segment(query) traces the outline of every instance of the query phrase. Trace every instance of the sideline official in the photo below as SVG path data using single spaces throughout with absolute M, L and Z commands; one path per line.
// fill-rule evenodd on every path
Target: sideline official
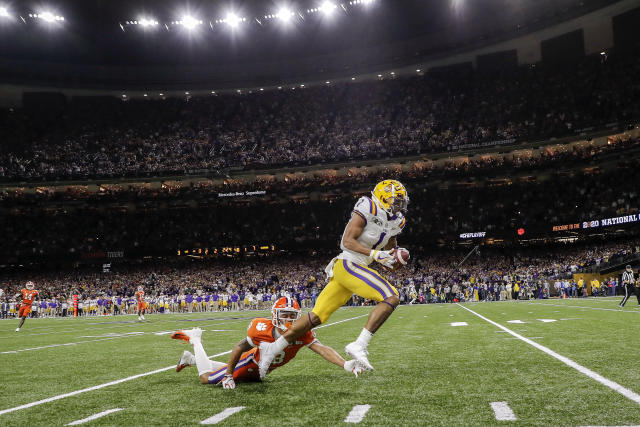
M 640 305 L 640 294 L 639 289 L 635 285 L 634 273 L 630 265 L 627 265 L 625 271 L 622 276 L 622 283 L 624 287 L 625 295 L 619 306 L 623 307 L 631 295 L 634 292 L 638 300 L 638 304 Z

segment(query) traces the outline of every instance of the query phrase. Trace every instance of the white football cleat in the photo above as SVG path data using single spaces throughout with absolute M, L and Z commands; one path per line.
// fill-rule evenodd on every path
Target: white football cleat
M 20 328 L 16 328 L 15 331 L 15 332 L 19 332 L 20 330 Z
M 366 349 L 356 342 L 352 342 L 345 347 L 345 352 L 354 359 L 358 361 L 365 369 L 370 370 L 374 369 L 368 360 L 367 356 L 368 352 Z
M 176 368 L 176 372 L 180 372 L 183 369 L 189 366 L 196 364 L 195 356 L 191 353 L 190 352 L 185 350 L 181 356 L 177 364 Z
M 141 320 L 143 320 L 144 322 L 145 318 L 144 315 L 141 315 Z
M 138 318 L 138 321 L 142 321 L 142 317 L 140 315 Z

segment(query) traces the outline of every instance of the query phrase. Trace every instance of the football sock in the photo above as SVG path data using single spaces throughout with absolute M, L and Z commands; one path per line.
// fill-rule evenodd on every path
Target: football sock
M 201 375 L 208 372 L 212 372 L 214 370 L 211 362 L 208 358 L 206 353 L 202 345 L 201 340 L 191 340 L 194 348 L 194 353 L 197 367 L 199 375 Z
M 367 348 L 370 341 L 373 335 L 372 333 L 365 328 L 363 328 L 359 336 L 356 341 L 359 345 L 365 348 Z

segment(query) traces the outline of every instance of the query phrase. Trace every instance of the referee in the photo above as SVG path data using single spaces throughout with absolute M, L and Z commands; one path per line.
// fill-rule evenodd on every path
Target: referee
M 624 286 L 625 291 L 625 295 L 623 299 L 619 305 L 623 307 L 633 292 L 635 293 L 638 300 L 638 304 L 640 305 L 640 294 L 637 287 L 635 285 L 634 274 L 632 269 L 630 265 L 627 265 L 625 271 L 622 276 L 622 282 Z

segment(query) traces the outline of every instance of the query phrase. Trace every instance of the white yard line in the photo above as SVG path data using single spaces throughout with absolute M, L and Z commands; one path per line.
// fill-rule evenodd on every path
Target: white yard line
M 466 322 L 453 322 L 450 324 L 452 327 L 463 326 L 468 326 L 468 323 Z
M 623 309 L 619 308 L 606 308 L 596 307 L 580 306 L 568 305 L 556 304 L 534 303 L 527 303 L 529 304 L 533 304 L 547 306 L 553 306 L 569 308 L 587 309 L 591 310 L 612 311 L 616 312 L 633 313 L 638 314 L 640 311 L 636 310 Z
M 11 408 L 0 410 L 0 415 L 13 412 L 20 410 L 70 397 L 84 393 L 104 388 L 110 386 L 115 385 L 143 377 L 166 371 L 171 369 L 175 369 L 175 364 L 170 366 L 117 380 L 91 387 L 51 397 Z M 368 313 L 362 315 L 327 324 L 318 327 L 317 329 L 334 325 L 364 317 L 369 315 Z M 231 350 L 208 357 L 211 358 L 210 359 L 231 353 Z
M 501 421 L 513 421 L 517 420 L 516 416 L 512 410 L 509 406 L 507 402 L 491 402 L 490 404 L 494 412 L 496 420 Z
M 372 406 L 367 404 L 365 405 L 355 405 L 351 410 L 343 422 L 347 423 L 360 423 L 364 418 Z
M 552 350 L 529 339 L 524 337 L 517 333 L 493 321 L 458 303 L 458 306 L 470 312 L 478 317 L 499 328 L 530 345 L 560 361 L 570 367 L 591 378 L 605 386 L 619 393 L 628 399 L 640 404 L 640 395 L 629 389 L 613 381 L 606 378 L 568 358 L 557 353 Z
M 66 424 L 67 426 L 83 424 L 96 419 L 100 418 L 109 414 L 123 410 L 123 408 L 116 408 L 108 410 L 93 415 L 89 417 Z
M 224 420 L 230 416 L 241 411 L 246 407 L 242 406 L 238 407 L 234 407 L 228 408 L 221 412 L 215 415 L 200 422 L 200 424 L 207 425 L 216 424 Z

